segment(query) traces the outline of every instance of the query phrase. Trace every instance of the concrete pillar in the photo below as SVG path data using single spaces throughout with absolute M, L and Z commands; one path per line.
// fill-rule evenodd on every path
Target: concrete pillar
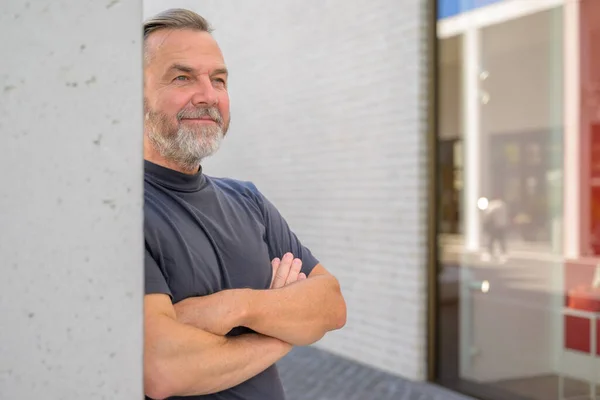
M 142 188 L 142 148 L 141 1 L 4 0 L 0 17 L 0 151 L 0 367 L 0 399 L 139 399 L 143 397 L 142 372 L 143 239 Z

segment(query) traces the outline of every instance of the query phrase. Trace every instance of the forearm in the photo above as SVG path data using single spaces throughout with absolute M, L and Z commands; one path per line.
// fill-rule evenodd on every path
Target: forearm
M 155 327 L 150 335 L 146 335 L 145 364 L 145 389 L 147 394 L 156 398 L 197 395 L 215 393 L 237 385 L 265 370 L 289 352 L 292 346 L 277 339 L 257 334 L 251 334 L 228 338 L 212 334 L 178 322 L 166 316 L 157 316 L 153 323 Z
M 329 331 L 341 328 L 345 324 L 346 314 L 346 308 L 338 282 L 331 274 L 313 277 L 278 289 L 257 291 L 250 291 L 244 294 L 247 298 L 248 308 L 242 324 L 257 332 L 274 337 L 295 345 L 307 345 L 315 342 L 323 337 Z
M 346 314 L 346 306 L 337 280 L 331 275 L 325 274 L 316 276 L 276 289 L 262 290 L 240 289 L 227 290 L 206 296 L 188 298 L 176 304 L 175 307 L 178 321 L 223 336 L 231 329 L 237 326 L 244 326 L 262 334 L 276 338 L 293 345 L 308 345 L 322 338 L 326 332 L 340 328 L 345 324 Z

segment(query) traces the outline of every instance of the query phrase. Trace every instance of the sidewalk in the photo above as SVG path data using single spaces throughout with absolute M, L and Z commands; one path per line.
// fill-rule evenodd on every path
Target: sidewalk
M 298 347 L 279 362 L 278 366 L 287 396 L 287 400 L 474 400 L 429 383 L 414 382 L 388 374 L 313 347 Z
M 481 257 L 486 250 L 483 246 L 479 252 L 469 252 L 465 250 L 462 236 L 458 235 L 440 235 L 439 242 L 439 253 L 442 264 L 456 264 L 467 263 L 473 266 L 478 265 L 489 264 L 486 262 L 482 262 Z M 536 243 L 517 241 L 514 240 L 507 243 L 508 252 L 508 256 L 514 260 L 538 261 L 553 262 L 555 263 L 564 261 L 562 254 L 556 253 L 548 243 Z
M 546 242 L 530 242 L 508 238 L 507 241 L 507 247 L 517 252 L 534 253 L 543 253 L 547 254 L 553 252 L 552 245 Z M 440 234 L 438 239 L 440 247 L 444 247 L 448 246 L 453 248 L 457 247 L 461 248 L 464 247 L 464 239 L 463 235 Z M 482 234 L 482 246 L 485 246 L 487 240 L 486 235 Z

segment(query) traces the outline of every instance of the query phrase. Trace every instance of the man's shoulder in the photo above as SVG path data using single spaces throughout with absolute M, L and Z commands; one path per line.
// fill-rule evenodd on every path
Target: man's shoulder
M 261 194 L 255 184 L 250 181 L 246 181 L 225 177 L 219 177 L 205 176 L 216 188 L 230 196 L 249 199 L 253 201 L 260 201 Z

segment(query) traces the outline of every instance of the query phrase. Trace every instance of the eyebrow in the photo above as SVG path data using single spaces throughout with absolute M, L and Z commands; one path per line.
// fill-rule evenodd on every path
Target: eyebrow
M 167 70 L 169 71 L 173 71 L 173 70 L 191 74 L 195 72 L 195 69 L 192 67 L 181 64 L 175 63 Z
M 228 72 L 227 68 L 219 68 L 215 70 L 214 70 L 211 75 L 228 75 Z
M 197 74 L 197 72 L 195 68 L 185 65 L 177 63 L 175 63 L 168 69 L 168 73 L 174 70 L 190 74 Z M 228 71 L 227 68 L 218 68 L 211 73 L 212 76 L 217 75 L 228 75 Z

